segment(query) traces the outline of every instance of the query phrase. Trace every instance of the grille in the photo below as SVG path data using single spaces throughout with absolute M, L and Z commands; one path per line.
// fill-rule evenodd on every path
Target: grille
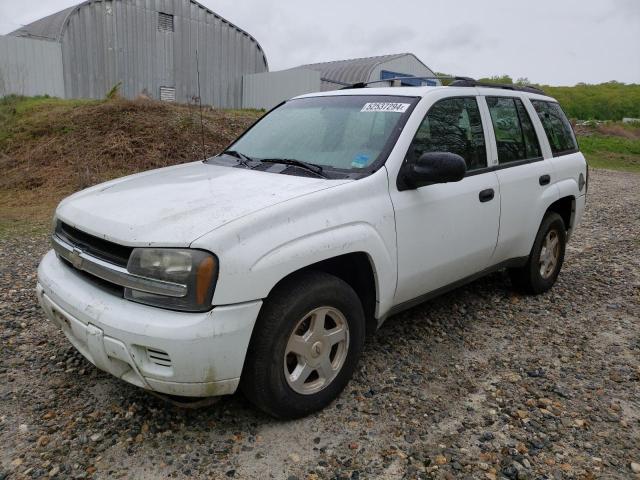
M 100 259 L 122 267 L 126 267 L 133 248 L 124 246 L 93 236 L 75 228 L 63 222 L 58 222 L 56 229 L 56 234 L 68 243 L 84 251 L 88 254 Z
M 64 264 L 75 271 L 79 275 L 99 288 L 106 292 L 119 297 L 124 298 L 124 287 L 120 286 L 99 278 L 86 272 L 76 269 L 72 264 L 62 257 L 58 257 Z
M 171 102 L 175 102 L 176 98 L 176 89 L 173 87 L 160 87 L 160 100 L 162 101 Z
M 158 20 L 158 30 L 162 31 L 173 32 L 174 30 L 174 16 L 170 14 L 163 13 L 159 13 Z
M 171 367 L 172 363 L 169 354 L 163 351 L 157 349 L 153 349 L 149 347 L 146 348 L 148 358 L 150 362 L 158 366 L 165 367 Z

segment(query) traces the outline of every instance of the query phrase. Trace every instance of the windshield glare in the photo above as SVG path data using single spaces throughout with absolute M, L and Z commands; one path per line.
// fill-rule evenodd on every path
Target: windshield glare
M 402 118 L 409 114 L 411 105 L 417 100 L 410 97 L 378 96 L 334 96 L 330 97 L 317 97 L 292 100 L 272 111 L 229 148 L 255 159 L 292 159 L 332 168 L 351 170 L 367 168 L 377 161 Z

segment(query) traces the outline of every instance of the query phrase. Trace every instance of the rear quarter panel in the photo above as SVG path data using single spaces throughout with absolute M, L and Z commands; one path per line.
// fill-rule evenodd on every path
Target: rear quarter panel
M 567 226 L 569 235 L 573 234 L 581 221 L 586 201 L 586 187 L 580 188 L 580 175 L 586 180 L 587 174 L 587 163 L 585 157 L 580 151 L 572 154 L 555 157 L 551 160 L 553 164 L 556 180 L 560 198 L 567 197 L 573 197 L 575 201 L 571 219 L 571 224 Z

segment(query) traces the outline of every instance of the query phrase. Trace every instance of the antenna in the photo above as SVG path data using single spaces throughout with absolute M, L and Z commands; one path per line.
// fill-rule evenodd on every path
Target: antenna
M 198 95 L 200 115 L 201 130 L 202 152 L 203 160 L 207 159 L 206 153 L 204 128 L 202 103 L 200 82 L 199 61 L 198 51 L 196 48 L 196 57 L 197 75 L 198 91 Z

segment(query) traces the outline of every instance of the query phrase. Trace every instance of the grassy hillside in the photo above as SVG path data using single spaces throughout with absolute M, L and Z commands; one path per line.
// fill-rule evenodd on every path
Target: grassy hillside
M 0 226 L 27 219 L 32 223 L 40 223 L 51 216 L 52 210 L 60 199 L 72 192 L 109 179 L 141 171 L 194 160 L 203 157 L 199 113 L 196 107 L 163 103 L 143 99 L 132 101 L 117 98 L 103 101 L 73 101 L 45 98 L 8 97 L 0 100 Z M 260 113 L 255 111 L 229 111 L 204 109 L 205 149 L 208 156 L 217 153 L 259 117 Z
M 597 85 L 580 84 L 572 87 L 557 87 L 542 85 L 541 88 L 549 95 L 557 99 L 563 107 L 569 117 L 584 120 L 621 120 L 626 117 L 633 118 L 640 118 L 640 84 L 629 85 L 616 82 L 610 82 Z
M 626 117 L 631 118 L 640 118 L 640 84 L 626 84 L 614 81 L 598 84 L 578 84 L 574 86 L 553 86 L 536 84 L 525 78 L 514 80 L 507 75 L 479 79 L 481 81 L 491 83 L 514 84 L 532 84 L 541 88 L 549 95 L 557 99 L 569 117 L 582 120 L 606 120 L 619 121 Z
M 607 124 L 577 127 L 576 131 L 581 150 L 585 155 L 591 167 L 636 172 L 640 172 L 640 126 L 625 125 L 612 123 Z

